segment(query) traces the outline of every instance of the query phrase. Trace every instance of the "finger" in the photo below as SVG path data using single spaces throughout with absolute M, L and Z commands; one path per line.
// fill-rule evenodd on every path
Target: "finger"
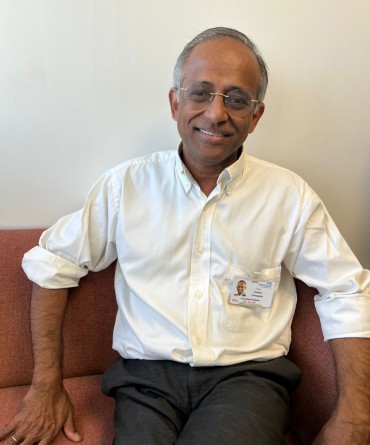
M 0 431 L 0 441 L 4 439 L 7 436 L 8 432 L 7 426 L 5 426 L 1 428 Z
M 82 440 L 82 436 L 78 433 L 75 422 L 74 418 L 74 414 L 73 407 L 69 412 L 67 418 L 63 427 L 64 434 L 66 435 L 68 439 L 74 442 L 79 442 Z
M 43 443 L 46 445 L 52 444 L 54 438 L 49 435 L 42 434 L 41 430 L 28 428 L 26 424 L 22 426 L 24 427 L 17 426 L 17 428 L 14 428 L 12 432 L 8 431 L 8 436 L 6 444 L 9 445 L 34 445 L 39 444 L 46 439 Z
M 18 429 L 21 424 L 21 422 L 19 418 L 19 414 L 17 414 L 11 421 L 2 428 L 0 430 L 0 441 L 5 439 L 12 434 Z M 14 439 L 12 444 L 13 445 L 15 444 Z M 14 436 L 17 438 L 16 434 Z
M 8 438 L 6 443 L 9 445 L 16 445 L 20 441 L 18 437 L 14 434 L 13 434 L 9 437 Z
M 14 445 L 20 441 L 20 440 L 16 433 L 17 425 L 15 421 L 13 420 L 0 429 L 0 442 L 2 443 L 3 440 L 6 444 L 10 443 L 8 444 Z
M 42 436 L 38 435 L 34 435 L 30 436 L 24 438 L 23 441 L 19 441 L 18 445 L 50 445 L 54 443 L 54 439 L 56 438 L 56 435 L 44 434 Z M 10 444 L 15 445 L 15 443 Z
M 11 422 L 0 429 L 0 441 L 5 439 L 14 429 L 14 423 L 12 420 Z

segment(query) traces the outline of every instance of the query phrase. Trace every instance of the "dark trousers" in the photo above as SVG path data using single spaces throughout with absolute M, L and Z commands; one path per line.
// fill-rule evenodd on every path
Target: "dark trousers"
M 301 376 L 299 369 L 286 358 L 281 357 L 267 362 L 246 362 L 230 366 L 214 367 L 196 367 L 169 361 L 131 360 L 119 359 L 103 374 L 102 389 L 104 393 L 117 399 L 114 420 L 115 430 L 114 445 L 283 445 L 288 424 L 289 404 L 289 394 L 298 386 Z

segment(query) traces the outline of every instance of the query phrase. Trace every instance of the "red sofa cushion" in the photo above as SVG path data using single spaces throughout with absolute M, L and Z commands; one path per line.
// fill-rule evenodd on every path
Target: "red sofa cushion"
M 112 443 L 114 433 L 113 426 L 114 400 L 104 395 L 100 390 L 100 382 L 101 376 L 96 375 L 94 376 L 89 376 L 66 379 L 64 383 L 75 409 L 75 418 L 78 431 L 84 438 L 83 444 L 96 445 L 108 445 Z M 0 425 L 2 426 L 10 421 L 17 412 L 23 398 L 27 392 L 28 386 L 19 386 L 0 389 L 1 410 Z M 71 445 L 72 442 L 67 439 L 63 433 L 59 433 L 52 445 Z

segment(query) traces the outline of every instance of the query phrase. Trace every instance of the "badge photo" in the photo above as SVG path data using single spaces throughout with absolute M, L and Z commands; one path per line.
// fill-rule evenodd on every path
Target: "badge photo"
M 248 305 L 258 305 L 267 308 L 271 307 L 273 299 L 276 283 L 270 280 L 262 280 L 256 277 L 255 279 L 243 276 L 236 276 L 233 280 L 231 296 L 229 300 L 230 304 L 247 306 Z

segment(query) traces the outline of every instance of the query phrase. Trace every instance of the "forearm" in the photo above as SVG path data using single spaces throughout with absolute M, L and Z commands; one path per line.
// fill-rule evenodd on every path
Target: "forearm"
M 338 395 L 337 405 L 331 417 L 314 441 L 312 445 L 370 445 L 370 339 L 360 338 L 342 338 L 330 340 L 330 345 L 333 353 L 337 371 Z
M 365 422 L 370 424 L 370 339 L 364 338 L 343 338 L 330 340 L 330 344 L 336 364 L 338 389 L 339 393 L 337 408 L 339 412 L 343 411 L 346 416 L 353 421 Z
M 16 436 L 17 441 L 31 445 L 38 443 L 46 445 L 51 444 L 61 429 L 71 441 L 77 442 L 81 441 L 81 435 L 77 432 L 74 420 L 73 409 L 68 395 L 64 388 L 62 370 L 63 348 L 62 334 L 65 314 L 67 304 L 68 294 L 66 289 L 54 290 L 43 289 L 34 284 L 32 295 L 31 306 L 31 326 L 34 360 L 34 374 L 32 384 L 23 401 L 17 415 L 0 432 L 0 441 L 8 439 L 8 443 L 14 441 Z
M 62 335 L 64 320 L 68 297 L 68 291 L 64 289 L 51 290 L 42 288 L 34 284 L 32 293 L 31 310 L 31 327 L 34 362 L 33 386 L 41 387 L 62 386 L 62 374 L 63 344 Z

